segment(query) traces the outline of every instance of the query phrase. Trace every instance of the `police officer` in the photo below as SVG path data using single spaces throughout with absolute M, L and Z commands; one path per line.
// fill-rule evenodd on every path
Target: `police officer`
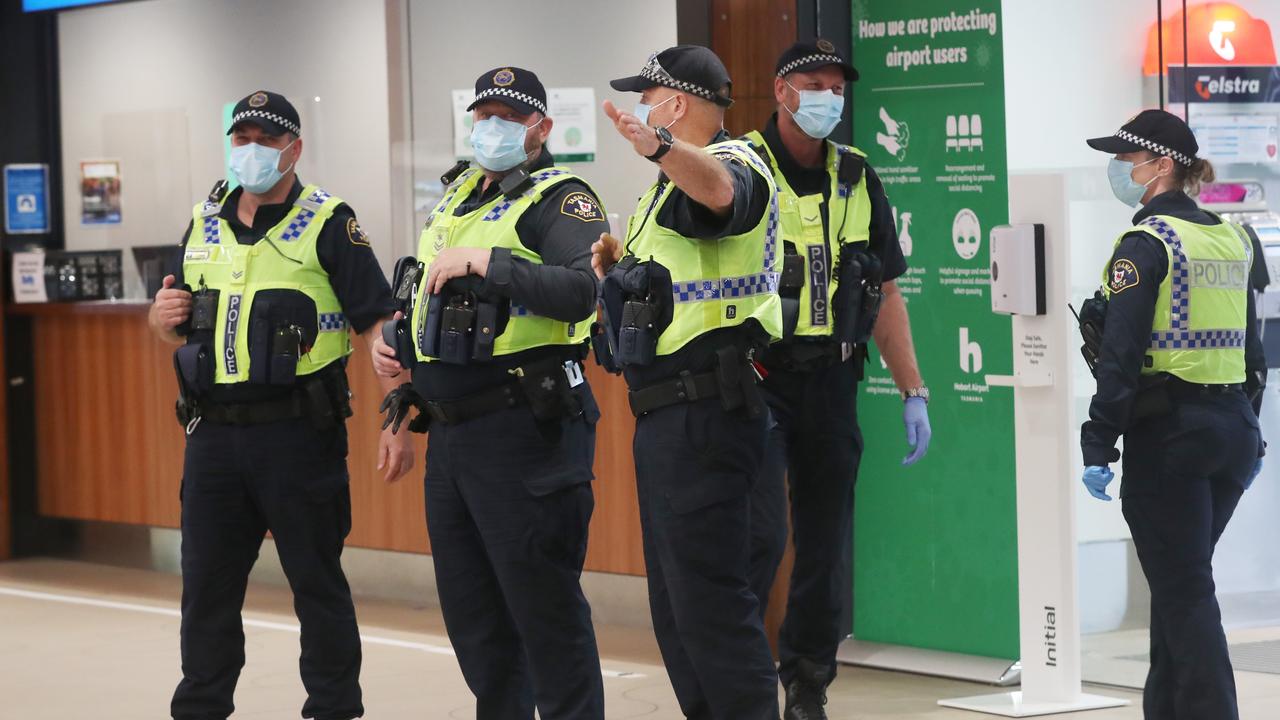
M 1247 287 L 1252 249 L 1243 229 L 1197 207 L 1191 196 L 1215 174 L 1207 161 L 1197 158 L 1198 144 L 1184 121 L 1162 110 L 1145 110 L 1111 136 L 1088 140 L 1092 148 L 1114 154 L 1108 172 L 1115 197 L 1129 206 L 1143 205 L 1133 219 L 1134 226 L 1120 236 L 1104 273 L 1105 323 L 1095 365 L 1097 388 L 1082 433 L 1085 487 L 1098 499 L 1110 500 L 1105 488 L 1114 475 L 1107 465 L 1121 458 L 1115 448 L 1117 437 L 1124 436 L 1122 508 L 1151 591 L 1151 664 L 1144 694 L 1144 715 L 1150 720 L 1233 720 L 1238 717 L 1235 687 L 1213 581 L 1211 563 L 1215 545 L 1244 491 L 1260 471 L 1262 448 L 1259 424 L 1247 394 L 1259 391 L 1256 379 L 1264 364 L 1256 328 L 1253 298 Z
M 413 380 L 386 400 L 393 428 L 414 405 L 420 410 L 413 429 L 430 431 L 425 490 L 428 529 L 445 625 L 482 720 L 532 720 L 535 707 L 543 720 L 604 718 L 602 677 L 589 606 L 579 585 L 594 503 L 591 485 L 598 408 L 581 371 L 597 293 L 590 248 L 608 222 L 598 198 L 586 182 L 555 162 L 545 145 L 552 128 L 543 85 L 532 71 L 507 65 L 482 74 L 476 81 L 471 140 L 477 168 L 460 164 L 443 177 L 448 187 L 421 232 L 418 257 L 422 273 L 411 315 L 399 322 L 403 345 L 378 344 L 378 372 L 393 375 L 401 362 L 413 367 Z
M 244 661 L 244 639 L 240 615 L 248 576 L 266 532 L 270 531 L 292 589 L 301 629 L 300 673 L 308 694 L 301 715 L 319 720 L 343 720 L 363 715 L 359 675 L 361 651 L 352 597 L 339 560 L 351 524 L 345 419 L 350 413 L 345 367 L 351 328 L 371 341 L 393 309 L 390 290 L 366 236 L 348 205 L 318 186 L 301 184 L 294 171 L 303 149 L 298 111 L 280 94 L 259 90 L 239 101 L 232 115 L 230 169 L 240 186 L 226 195 L 221 182 L 207 201 L 196 205 L 185 237 L 181 276 L 166 278 L 150 311 L 150 326 L 159 337 L 182 345 L 174 355 L 180 391 L 178 414 L 187 432 L 181 499 L 183 593 L 181 630 L 182 678 L 174 694 L 170 711 L 177 720 L 226 718 L 233 712 L 233 692 Z M 412 444 L 384 431 L 378 454 L 390 480 L 412 467 Z
M 651 56 L 638 75 L 610 82 L 614 89 L 642 93 L 634 114 L 604 103 L 605 112 L 637 153 L 658 165 L 658 179 L 641 198 L 623 243 L 606 236 L 595 247 L 598 272 L 605 274 L 603 300 L 610 327 L 605 331 L 630 388 L 630 407 L 637 417 L 634 449 L 651 610 L 658 642 L 681 709 L 687 717 L 741 720 L 778 719 L 777 677 L 756 600 L 748 585 L 749 494 L 761 467 L 769 417 L 757 387 L 753 356 L 782 333 L 778 296 L 778 203 L 770 171 L 746 144 L 729 138 L 723 127 L 724 110 L 732 104 L 730 79 L 722 62 L 706 47 L 677 46 Z
M 784 341 L 769 348 L 762 358 L 767 374 L 762 389 L 777 423 L 770 433 L 764 468 L 752 494 L 752 586 L 764 609 L 786 542 L 788 484 L 795 552 L 787 609 L 779 640 L 780 678 L 787 692 L 785 718 L 799 720 L 824 719 L 825 689 L 835 676 L 837 647 L 848 630 L 841 625 L 851 560 L 854 487 L 862 446 L 854 405 L 871 332 L 905 400 L 904 421 L 911 451 L 902 464 L 911 465 L 926 453 L 931 434 L 927 411 L 928 394 L 917 367 L 906 306 L 895 281 L 907 268 L 896 234 L 894 214 L 878 177 L 859 150 L 827 139 L 841 119 L 847 90 L 858 74 L 827 39 L 793 44 L 776 61 L 774 88 L 778 109 L 761 131 L 753 131 L 744 138 L 769 165 L 779 191 L 784 268 L 781 281 Z

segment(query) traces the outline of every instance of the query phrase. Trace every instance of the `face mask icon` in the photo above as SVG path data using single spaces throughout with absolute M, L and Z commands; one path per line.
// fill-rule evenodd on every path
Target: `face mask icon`
M 973 259 L 978 254 L 981 243 L 981 228 L 977 215 L 971 210 L 966 208 L 959 211 L 954 218 L 952 230 L 953 244 L 958 255 L 965 260 Z

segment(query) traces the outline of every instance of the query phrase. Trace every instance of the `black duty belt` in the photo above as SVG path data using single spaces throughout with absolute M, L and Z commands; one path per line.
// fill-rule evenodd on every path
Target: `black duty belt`
M 768 369 L 778 369 L 791 372 L 809 372 L 821 369 L 837 364 L 843 360 L 840 346 L 833 340 L 825 341 L 795 341 L 773 345 L 766 350 L 761 363 Z
M 1174 376 L 1170 376 L 1167 387 L 1173 397 L 1182 398 L 1200 397 L 1225 395 L 1243 391 L 1244 386 L 1240 383 L 1224 384 L 1200 384 L 1188 382 Z
M 696 375 L 685 371 L 675 378 L 629 392 L 630 409 L 636 417 L 665 407 L 719 396 L 721 392 L 718 376 L 714 371 Z
M 475 419 L 524 404 L 526 397 L 519 383 L 511 381 L 465 397 L 452 400 L 434 400 L 425 402 L 425 410 L 433 422 L 451 425 Z
M 232 425 L 253 425 L 300 418 L 310 413 L 310 405 L 305 396 L 297 392 L 291 392 L 288 396 L 276 399 L 244 404 L 202 404 L 200 410 L 200 418 L 209 422 Z

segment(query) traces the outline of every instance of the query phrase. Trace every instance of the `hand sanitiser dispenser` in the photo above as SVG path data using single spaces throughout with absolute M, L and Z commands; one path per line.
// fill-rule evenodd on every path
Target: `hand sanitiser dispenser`
M 1014 315 L 1044 315 L 1046 311 L 1045 227 L 1042 223 L 998 226 L 990 231 L 990 268 L 992 312 Z

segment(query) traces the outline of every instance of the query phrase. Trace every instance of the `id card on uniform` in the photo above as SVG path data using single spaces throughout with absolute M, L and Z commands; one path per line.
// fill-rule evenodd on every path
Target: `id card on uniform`
M 569 383 L 569 388 L 575 388 L 583 384 L 585 380 L 581 365 L 576 361 L 571 360 L 564 363 L 564 370 Z

